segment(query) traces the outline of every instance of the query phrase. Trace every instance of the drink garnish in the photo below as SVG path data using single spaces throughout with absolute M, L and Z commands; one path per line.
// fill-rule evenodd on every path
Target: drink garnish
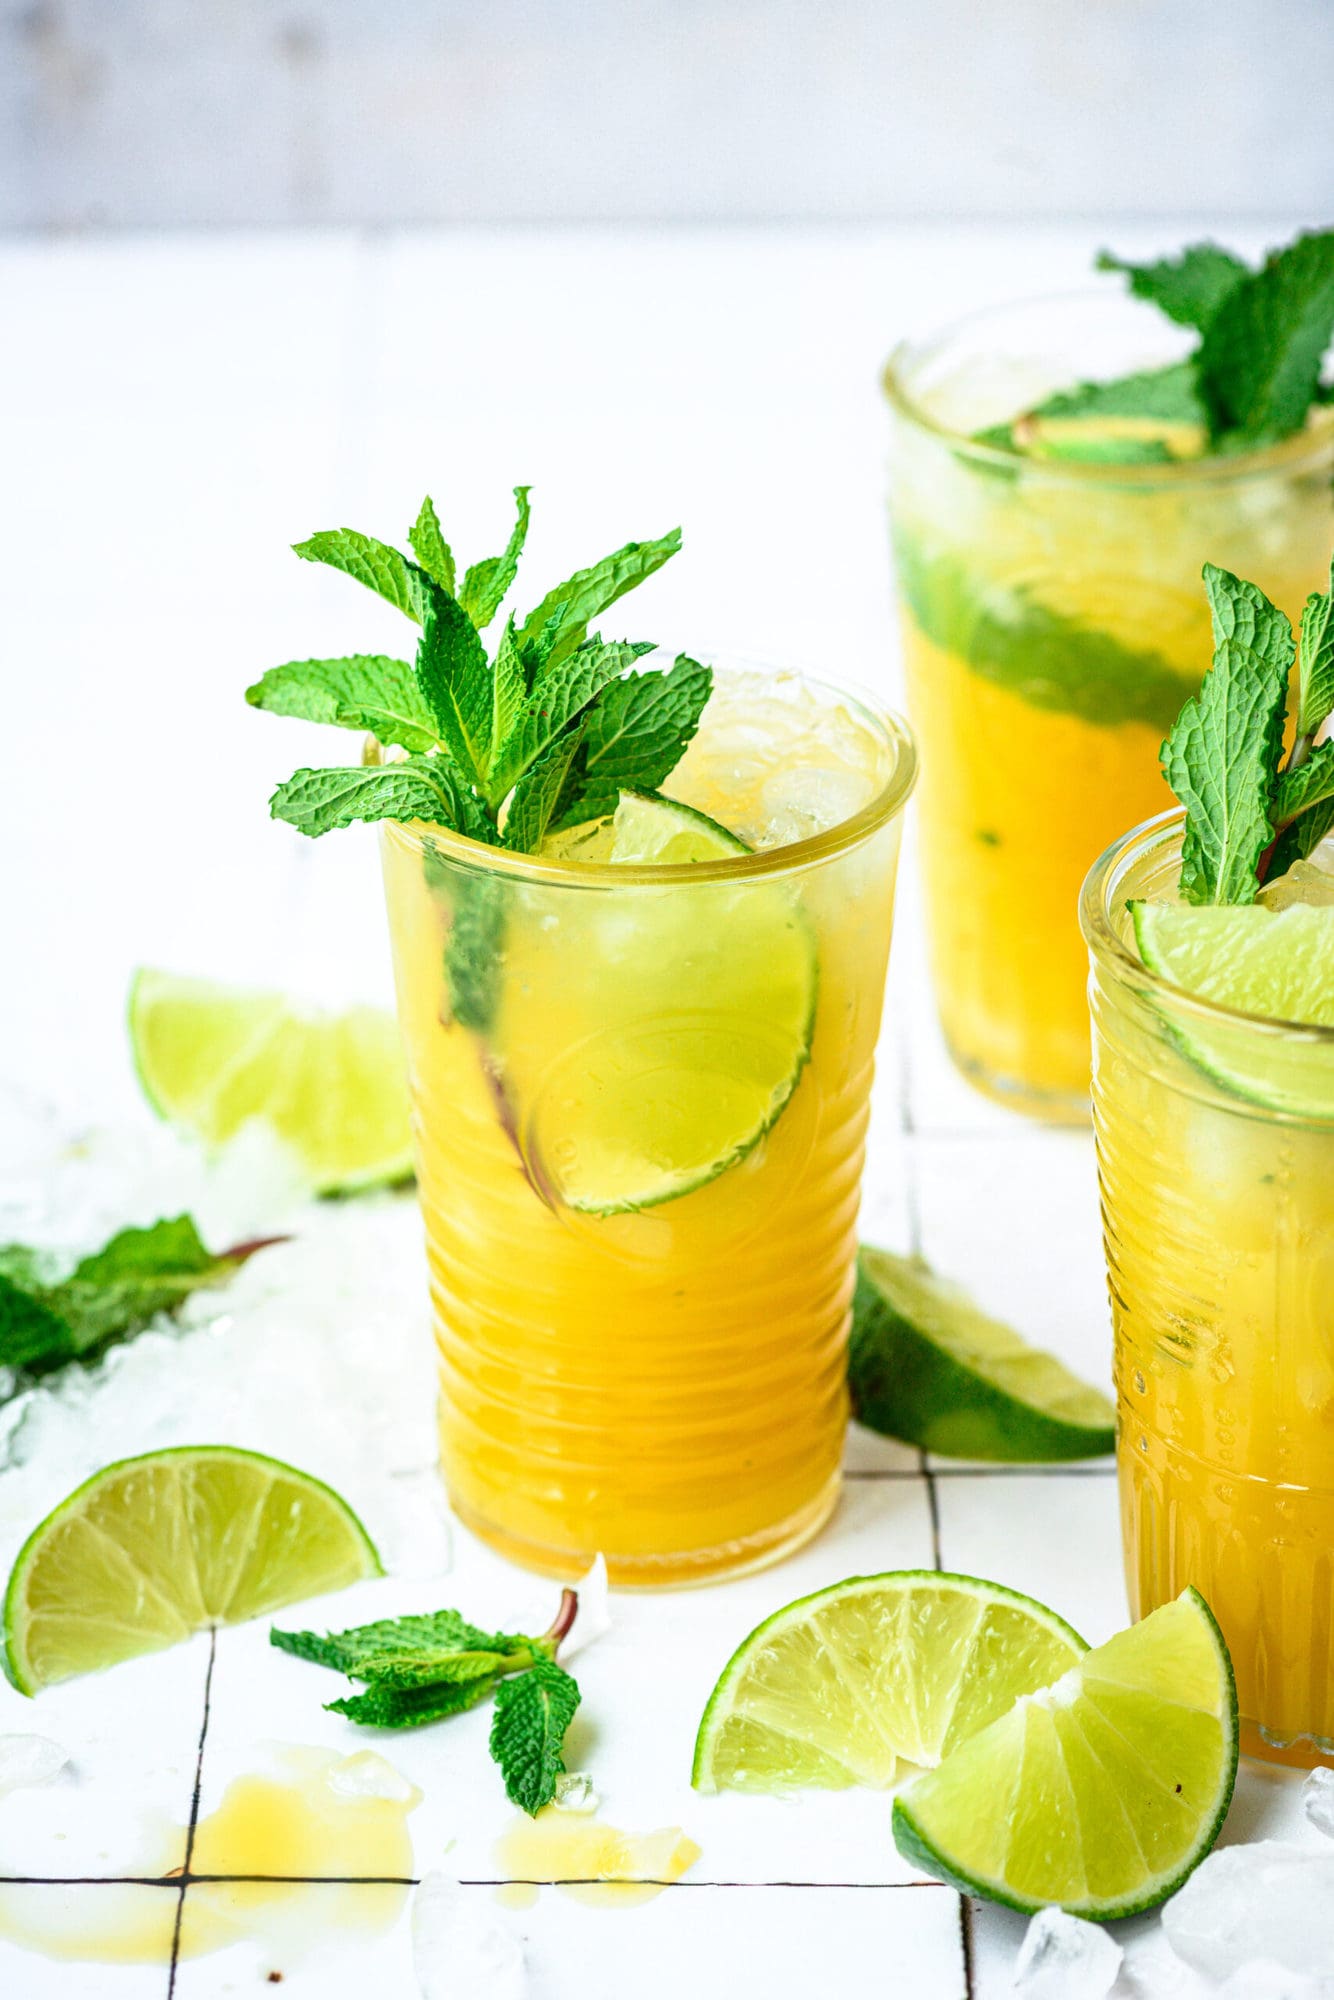
M 194 1290 L 225 1284 L 255 1251 L 286 1239 L 273 1237 L 241 1243 L 214 1255 L 207 1249 L 191 1216 L 184 1214 L 148 1226 L 121 1229 L 100 1249 L 82 1258 L 67 1275 L 57 1275 L 49 1256 L 22 1245 L 0 1246 L 0 1371 L 13 1371 L 10 1388 L 73 1362 L 89 1363 L 146 1327 L 157 1315 L 174 1313 Z M 0 1402 L 7 1394 L 0 1376 Z
M 621 789 L 657 790 L 694 734 L 711 689 L 711 670 L 681 654 L 670 670 L 634 668 L 652 644 L 602 640 L 588 624 L 677 553 L 681 532 L 626 547 L 558 585 L 521 621 L 510 615 L 490 656 L 482 639 L 514 582 L 529 522 L 528 488 L 518 487 L 516 524 L 503 553 L 468 567 L 461 581 L 429 497 L 407 537 L 414 557 L 348 528 L 323 532 L 296 546 L 297 555 L 338 569 L 379 594 L 421 627 L 413 662 L 377 654 L 289 662 L 268 671 L 246 693 L 253 706 L 368 733 L 397 754 L 375 765 L 300 770 L 271 797 L 272 814 L 315 836 L 359 820 L 426 821 L 510 852 L 537 852 L 549 834 L 614 812 Z
M 362 1691 L 325 1705 L 359 1724 L 381 1728 L 413 1728 L 470 1709 L 493 1693 L 496 1701 L 488 1744 L 512 1802 L 533 1816 L 555 1796 L 557 1778 L 564 1772 L 562 1743 L 581 1699 L 576 1681 L 555 1659 L 559 1646 L 572 1628 L 578 1609 L 577 1592 L 565 1589 L 552 1627 L 539 1637 L 483 1631 L 451 1609 L 381 1621 L 336 1634 L 271 1630 L 271 1644 L 301 1659 L 333 1669 L 362 1684 Z
M 1168 319 L 1199 332 L 1199 343 L 1187 359 L 1108 381 L 1085 381 L 1058 393 L 1017 418 L 978 433 L 978 442 L 1039 457 L 1125 464 L 1167 463 L 1204 454 L 1256 449 L 1293 435 L 1305 426 L 1313 406 L 1329 399 L 1320 369 L 1334 329 L 1334 229 L 1307 233 L 1268 255 L 1258 270 L 1211 242 L 1188 246 L 1178 257 L 1139 264 L 1100 252 L 1097 269 L 1125 273 L 1133 295 L 1161 310 Z

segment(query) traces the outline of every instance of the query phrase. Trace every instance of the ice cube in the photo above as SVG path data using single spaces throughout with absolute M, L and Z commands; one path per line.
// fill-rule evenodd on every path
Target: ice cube
M 485 1899 L 488 1892 L 479 1887 L 466 1889 L 456 1880 L 437 1870 L 424 1877 L 413 1900 L 411 1923 L 413 1962 L 422 2000 L 524 2000 L 528 1990 L 522 1947 Z
M 1306 1818 L 1324 1834 L 1334 1837 L 1334 1768 L 1316 1767 L 1309 1772 L 1302 1786 L 1301 1796 Z
M 1174 1949 L 1187 1964 L 1218 1981 L 1229 1979 L 1253 1963 L 1269 1962 L 1290 1973 L 1317 1976 L 1334 1974 L 1334 1847 L 1308 1848 L 1276 1840 L 1220 1848 L 1206 1858 L 1182 1889 L 1164 1906 L 1162 1924 Z
M 69 1754 L 61 1745 L 50 1739 L 39 1735 L 15 1734 L 0 1736 L 0 1797 L 18 1789 L 46 1785 L 70 1762 Z
M 563 1773 L 557 1775 L 555 1780 L 554 1805 L 561 1811 L 584 1815 L 595 1813 L 600 1803 L 600 1799 L 593 1786 L 591 1778 L 587 1773 Z
M 567 1661 L 606 1634 L 612 1626 L 607 1571 L 605 1557 L 599 1552 L 590 1568 L 574 1585 L 578 1599 L 578 1608 L 573 1626 L 561 1649 L 560 1659 Z
M 371 1750 L 354 1753 L 332 1765 L 327 1774 L 327 1783 L 335 1793 L 348 1798 L 377 1798 L 410 1805 L 419 1803 L 423 1795 L 419 1789 L 384 1758 Z
M 1217 1992 L 1217 2000 L 1334 2000 L 1334 1977 L 1311 1977 L 1286 1970 L 1272 1961 L 1253 1961 L 1240 1967 Z
M 1031 1921 L 1018 1954 L 1011 1991 L 1024 2000 L 1105 2000 L 1116 1980 L 1123 1956 L 1122 1949 L 1100 1926 L 1069 1914 L 1055 1906 L 1040 1910 Z

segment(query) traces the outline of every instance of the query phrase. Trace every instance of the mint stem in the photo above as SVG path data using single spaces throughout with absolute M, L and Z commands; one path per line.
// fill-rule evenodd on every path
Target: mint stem
M 289 1233 L 253 1238 L 238 1243 L 219 1253 L 219 1257 L 238 1262 L 243 1262 L 261 1250 L 291 1241 Z
M 1291 752 L 1284 768 L 1288 771 L 1296 771 L 1306 762 L 1314 743 L 1314 732 L 1308 731 L 1297 735 Z
M 551 1646 L 553 1659 L 560 1645 L 568 1635 L 574 1623 L 578 1609 L 578 1595 L 572 1588 L 563 1588 L 559 1609 L 555 1620 L 544 1636 L 544 1642 Z

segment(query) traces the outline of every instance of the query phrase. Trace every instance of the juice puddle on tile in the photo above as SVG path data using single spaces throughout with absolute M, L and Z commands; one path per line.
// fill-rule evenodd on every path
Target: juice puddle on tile
M 653 1900 L 667 1884 L 677 1881 L 699 1858 L 702 1850 L 676 1826 L 641 1834 L 629 1833 L 584 1815 L 548 1806 L 531 1819 L 522 1816 L 496 1844 L 496 1853 L 504 1873 L 517 1878 L 497 1889 L 497 1899 L 510 1908 L 524 1908 L 537 1901 L 539 1886 L 550 1883 L 579 1902 L 602 1907 L 631 1907 Z
M 270 1951 L 279 1970 L 333 1935 L 377 1934 L 394 1924 L 406 1901 L 414 1856 L 405 1819 L 422 1795 L 373 1751 L 346 1757 L 303 1746 L 273 1746 L 265 1770 L 240 1776 L 229 1785 L 217 1809 L 196 1824 L 178 1955 L 194 1958 L 246 1940 Z M 167 1878 L 166 1886 L 115 1885 L 0 1885 L 0 1937 L 50 1956 L 81 1961 L 166 1963 L 171 1955 L 178 1898 L 169 1878 L 179 1875 L 183 1828 L 168 1824 L 149 1829 L 124 1871 L 131 1876 Z M 220 1875 L 248 1877 L 396 1878 L 350 1889 L 337 1881 L 197 1879 Z

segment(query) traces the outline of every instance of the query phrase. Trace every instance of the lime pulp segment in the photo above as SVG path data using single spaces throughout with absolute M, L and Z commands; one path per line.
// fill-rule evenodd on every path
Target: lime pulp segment
M 799 1788 L 885 1787 L 893 1782 L 901 1762 L 930 1767 L 1009 1708 L 1016 1698 L 1059 1676 L 1086 1651 L 1084 1641 L 1053 1612 L 1016 1592 L 969 1577 L 933 1571 L 904 1571 L 847 1580 L 786 1606 L 749 1635 L 726 1666 L 705 1708 L 696 1742 L 692 1782 L 701 1791 L 741 1790 L 770 1793 Z
M 1027 1344 L 1013 1329 L 983 1313 L 961 1289 L 936 1276 L 923 1261 L 864 1246 L 859 1256 L 849 1368 L 854 1413 L 862 1423 L 879 1432 L 946 1455 L 994 1461 L 1045 1462 L 1099 1455 L 1113 1450 L 1115 1410 L 1109 1399 L 1079 1380 L 1054 1357 Z
M 146 968 L 136 973 L 129 1000 L 129 1028 L 136 1067 L 148 1100 L 169 1123 L 211 1147 L 224 1143 L 252 1119 L 266 1123 L 298 1158 L 317 1193 L 345 1191 L 404 1179 L 413 1165 L 402 1048 L 393 1016 L 370 1006 L 329 1014 L 305 1012 L 280 993 L 244 990 Z
M 364 1527 L 345 1501 L 322 1482 L 276 1459 L 224 1446 L 191 1446 L 157 1452 L 110 1464 L 69 1495 L 29 1536 L 13 1566 L 4 1600 L 4 1652 L 9 1678 L 24 1693 L 173 1644 L 209 1625 L 239 1622 L 381 1573 L 378 1555 Z
M 1074 1663 L 1055 1684 L 1017 1700 L 1011 1709 L 897 1794 L 893 1811 L 894 1841 L 909 1862 L 963 1890 L 1030 1911 L 1054 1904 L 1084 1917 L 1115 1918 L 1156 1906 L 1174 1891 L 1212 1847 L 1232 1796 L 1238 1756 L 1236 1692 L 1227 1648 L 1204 1598 L 1191 1589 Z
M 687 865 L 713 861 L 751 852 L 746 843 L 716 821 L 696 809 L 661 795 L 622 791 L 614 815 L 571 828 L 551 836 L 542 848 L 545 858 L 605 865 Z

